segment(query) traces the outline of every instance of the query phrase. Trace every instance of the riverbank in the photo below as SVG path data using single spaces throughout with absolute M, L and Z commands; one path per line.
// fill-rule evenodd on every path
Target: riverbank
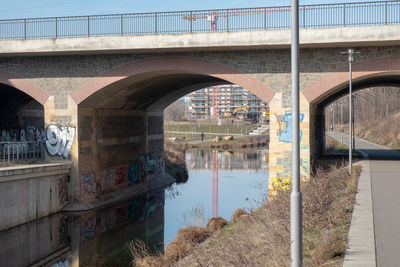
M 203 149 L 216 149 L 225 150 L 240 149 L 249 148 L 266 147 L 269 143 L 269 135 L 261 135 L 259 136 L 249 136 L 233 137 L 229 140 L 224 140 L 222 137 L 221 140 L 212 140 L 198 141 L 200 140 L 194 141 L 190 141 L 188 142 L 183 140 L 179 141 L 168 141 L 168 148 L 176 149 L 194 149 L 198 148 Z
M 214 234 L 202 244 L 198 246 L 188 255 L 182 255 L 177 263 L 172 262 L 167 255 L 158 257 L 158 262 L 164 265 L 191 266 L 284 266 L 290 265 L 289 208 L 290 190 L 277 190 L 276 195 L 267 202 L 263 202 L 261 207 L 238 220 L 233 220 L 221 230 Z M 354 175 L 350 177 L 345 167 L 338 168 L 333 166 L 329 169 L 318 169 L 308 182 L 302 183 L 303 203 L 303 258 L 304 266 L 314 266 L 319 265 L 342 266 L 347 244 L 347 238 L 352 216 L 359 173 L 361 168 L 357 167 Z M 149 264 L 149 262 L 157 262 L 155 258 L 151 257 L 152 261 L 146 260 L 137 261 L 137 266 L 158 266 Z M 187 237 L 191 240 L 204 240 L 201 238 Z M 197 235 L 201 230 L 192 231 Z

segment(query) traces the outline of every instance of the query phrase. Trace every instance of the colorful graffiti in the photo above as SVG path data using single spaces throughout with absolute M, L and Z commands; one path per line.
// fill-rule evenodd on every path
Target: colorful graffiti
M 96 233 L 96 216 L 94 215 L 84 221 L 80 221 L 80 242 L 82 242 L 86 241 L 86 240 L 94 237 Z
M 109 190 L 114 188 L 115 187 L 128 181 L 128 171 L 129 167 L 127 166 L 121 166 L 119 167 L 103 170 L 100 177 L 100 183 L 101 191 Z
M 89 194 L 96 193 L 95 173 L 90 173 L 88 174 L 80 174 L 80 195 L 82 196 L 89 193 L 91 193 Z
M 121 226 L 123 224 L 128 222 L 129 214 L 128 209 L 125 209 L 127 208 L 122 206 L 120 207 L 115 207 L 111 209 L 108 209 L 104 211 L 100 214 L 100 228 L 101 232 L 105 232 L 112 229 L 113 228 Z
M 54 156 L 58 155 L 68 159 L 70 150 L 71 150 L 76 131 L 75 127 L 54 125 L 49 125 L 46 130 L 46 142 L 45 140 L 47 150 L 50 155 Z
M 280 131 L 279 141 L 282 142 L 292 143 L 292 112 L 290 111 L 286 111 L 283 120 L 285 123 L 286 127 L 286 131 Z M 300 113 L 300 121 L 303 121 L 304 117 L 304 113 Z M 300 129 L 300 141 L 302 137 L 302 132 Z
M 161 157 L 157 159 L 154 158 L 154 154 L 151 152 L 148 153 L 140 154 L 139 161 L 142 172 L 142 176 L 145 176 L 153 174 L 162 174 L 164 170 L 163 158 Z
M 139 177 L 139 171 L 138 164 L 136 163 L 134 163 L 129 166 L 128 179 L 128 183 L 129 185 L 134 183 L 138 181 Z

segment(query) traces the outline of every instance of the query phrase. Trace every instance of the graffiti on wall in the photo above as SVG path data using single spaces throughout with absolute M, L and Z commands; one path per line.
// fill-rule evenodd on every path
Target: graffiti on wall
M 129 166 L 119 166 L 121 167 L 112 168 L 101 171 L 100 182 L 101 191 L 109 190 L 114 188 L 115 187 L 128 181 L 128 172 Z
M 96 186 L 95 179 L 95 175 L 92 171 L 92 173 L 86 174 L 80 174 L 80 195 L 82 196 L 86 194 L 91 194 L 96 193 Z
M 162 157 L 156 159 L 155 160 L 154 155 L 152 152 L 151 152 L 140 154 L 139 161 L 142 172 L 142 176 L 146 176 L 152 174 L 162 174 L 164 170 L 163 159 Z
M 284 131 L 280 131 L 279 140 L 281 142 L 292 143 L 292 120 L 292 113 L 291 111 L 287 111 L 284 116 L 283 118 L 283 122 L 284 120 L 286 126 L 286 130 Z M 304 117 L 304 113 L 300 113 L 300 121 L 303 121 Z M 302 137 L 302 132 L 300 129 L 299 135 L 300 141 Z
M 31 126 L 27 126 L 25 130 L 25 128 L 19 129 L 21 130 L 16 129 L 4 130 L 6 129 L 1 130 L 0 141 L 5 142 L 21 142 L 40 143 L 44 142 L 45 136 L 44 130 L 41 127 L 41 129 Z
M 139 171 L 138 164 L 136 163 L 134 163 L 129 166 L 128 181 L 128 183 L 129 185 L 138 181 L 139 177 Z
M 65 177 L 61 177 L 63 178 L 59 178 L 58 182 L 59 190 L 59 201 L 60 205 L 65 205 L 67 202 L 67 182 Z
M 115 207 L 101 212 L 100 217 L 100 228 L 101 232 L 105 232 L 118 227 L 122 225 L 127 222 L 128 222 L 129 218 L 129 213 L 127 208 L 123 206 L 118 206 L 120 207 Z
M 86 240 L 94 237 L 96 232 L 96 216 L 94 215 L 85 220 L 80 221 L 80 242 L 82 242 L 86 241 Z
M 50 155 L 54 156 L 58 155 L 64 158 L 68 158 L 70 150 L 71 150 L 75 135 L 75 131 L 76 131 L 75 127 L 69 126 L 61 126 L 52 124 L 47 127 L 46 132 L 46 142 L 45 140 L 47 150 Z

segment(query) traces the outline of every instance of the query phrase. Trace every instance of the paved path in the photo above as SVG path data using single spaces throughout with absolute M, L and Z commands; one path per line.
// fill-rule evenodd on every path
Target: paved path
M 369 170 L 371 182 L 375 240 L 376 256 L 376 262 L 377 266 L 391 267 L 392 266 L 400 266 L 400 152 L 391 150 L 386 148 L 357 138 L 355 148 L 364 154 L 367 154 L 369 159 Z M 347 143 L 348 137 L 346 136 L 343 141 Z M 337 133 L 335 137 L 340 137 Z

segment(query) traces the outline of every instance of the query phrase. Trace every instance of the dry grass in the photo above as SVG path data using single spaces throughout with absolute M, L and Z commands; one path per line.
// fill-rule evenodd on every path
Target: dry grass
M 210 239 L 190 256 L 179 262 L 179 266 L 286 266 L 290 265 L 289 199 L 290 191 L 278 191 L 274 199 L 265 204 L 261 208 L 238 221 L 227 226 L 215 237 Z M 333 266 L 340 265 L 343 259 L 346 247 L 348 231 L 350 224 L 358 175 L 349 176 L 345 168 L 332 167 L 329 171 L 318 169 L 314 176 L 302 186 L 303 200 L 303 240 L 304 266 Z
M 236 209 L 233 215 L 231 216 L 230 221 L 234 223 L 235 222 L 239 221 L 241 217 L 243 217 L 247 215 L 247 212 L 243 209 L 239 209 L 241 208 L 237 209 Z
M 143 241 L 132 241 L 127 243 L 127 249 L 133 260 L 133 265 L 139 267 L 162 266 L 169 266 L 173 265 L 178 261 L 184 258 L 194 251 L 197 247 L 214 233 L 219 231 L 229 223 L 226 220 L 219 217 L 209 219 L 205 228 L 198 226 L 192 226 L 179 230 L 177 234 L 176 239 L 166 246 L 164 255 L 160 254 L 154 256 L 145 245 Z
M 131 253 L 136 259 L 135 266 L 290 266 L 290 243 L 289 206 L 290 190 L 281 190 L 259 209 L 243 217 L 244 212 L 238 209 L 232 217 L 232 221 L 224 228 L 225 222 L 219 219 L 213 219 L 207 223 L 209 229 L 198 227 L 191 227 L 180 230 L 177 235 L 176 240 L 167 246 L 165 254 L 156 258 L 145 251 L 137 250 L 139 253 Z M 347 244 L 347 237 L 350 224 L 360 167 L 355 168 L 356 172 L 351 178 L 348 174 L 346 168 L 333 166 L 329 170 L 317 169 L 309 181 L 302 184 L 303 204 L 303 260 L 304 266 L 341 266 Z M 213 236 L 210 228 L 217 231 Z M 217 230 L 221 226 L 223 230 Z
M 358 136 L 365 139 L 375 143 L 395 149 L 400 149 L 400 114 L 395 114 L 385 118 L 377 120 L 373 120 L 365 121 L 361 123 L 356 123 L 355 127 L 355 131 Z

